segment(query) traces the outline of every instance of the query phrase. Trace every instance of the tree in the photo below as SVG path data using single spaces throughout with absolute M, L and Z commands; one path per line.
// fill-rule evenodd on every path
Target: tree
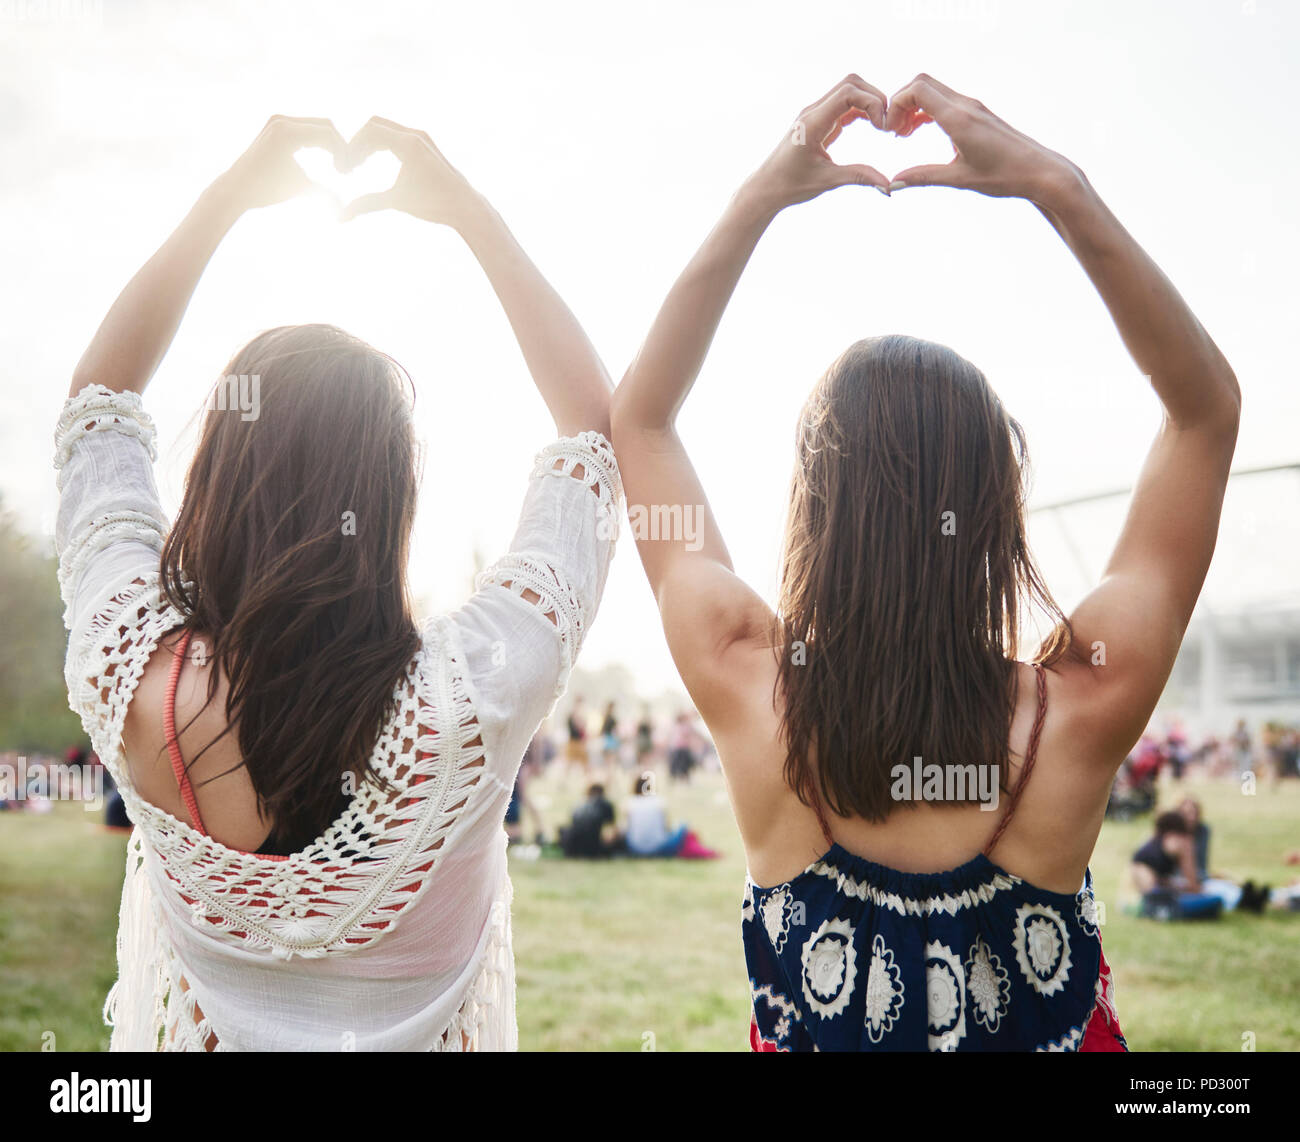
M 61 755 L 70 745 L 86 743 L 80 721 L 69 708 L 63 672 L 67 641 L 62 619 L 63 606 L 57 583 L 57 565 L 48 540 L 26 535 L 0 500 L 0 750 Z

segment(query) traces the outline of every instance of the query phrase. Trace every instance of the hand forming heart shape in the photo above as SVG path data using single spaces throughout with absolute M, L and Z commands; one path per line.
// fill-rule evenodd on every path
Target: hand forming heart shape
M 395 154 L 387 150 L 373 152 L 356 165 L 351 165 L 350 151 L 338 156 L 324 147 L 310 146 L 296 151 L 294 158 L 314 187 L 324 192 L 340 213 L 366 195 L 387 193 L 392 190 L 400 173 L 401 163 Z
M 426 133 L 374 116 L 347 142 L 325 120 L 314 136 L 297 140 L 296 152 L 308 148 L 320 148 L 333 157 L 334 175 L 323 156 L 309 155 L 295 165 L 304 184 L 323 185 L 341 206 L 341 222 L 369 212 L 394 208 L 429 221 L 458 226 L 482 203 L 465 178 L 447 161 Z M 352 193 L 344 205 L 343 191 Z M 305 174 L 310 164 L 312 180 Z
M 981 103 L 921 74 L 890 97 L 852 73 L 823 97 L 800 113 L 789 135 L 750 180 L 754 201 L 778 210 L 845 185 L 871 185 L 883 193 L 914 186 L 943 186 L 970 190 L 996 197 L 1015 196 L 1037 201 L 1078 184 L 1080 174 L 1072 163 L 1009 126 Z M 866 119 L 880 132 L 907 139 L 926 123 L 935 123 L 952 144 L 953 154 L 944 161 L 911 165 L 890 179 L 869 163 L 836 163 L 826 150 L 857 119 Z
M 954 156 L 954 147 L 950 139 L 939 129 L 918 130 L 913 135 L 899 135 L 888 129 L 878 128 L 865 119 L 860 126 L 848 124 L 827 149 L 832 161 L 841 166 L 859 166 L 864 164 L 885 174 L 892 183 L 899 171 L 922 164 L 941 164 L 949 162 Z

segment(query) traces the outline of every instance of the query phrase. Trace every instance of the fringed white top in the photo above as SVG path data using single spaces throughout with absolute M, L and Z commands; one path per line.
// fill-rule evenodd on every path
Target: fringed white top
M 476 592 L 460 610 L 424 623 L 422 645 L 396 690 L 397 712 L 375 742 L 371 764 L 393 787 L 388 794 L 364 782 L 340 817 L 308 847 L 282 859 L 233 850 L 141 798 L 133 788 L 122 745 L 123 719 L 143 669 L 164 635 L 182 625 L 184 616 L 159 598 L 160 551 L 167 528 L 153 477 L 155 429 L 138 396 L 91 385 L 66 403 L 55 434 L 60 504 L 55 535 L 69 644 L 65 670 L 70 703 L 120 790 L 133 823 L 117 939 L 118 977 L 104 1005 L 114 1050 L 502 1050 L 518 1046 L 504 814 L 524 749 L 563 688 L 604 589 L 623 491 L 611 446 L 595 431 L 557 440 L 538 453 L 510 553 L 479 577 Z

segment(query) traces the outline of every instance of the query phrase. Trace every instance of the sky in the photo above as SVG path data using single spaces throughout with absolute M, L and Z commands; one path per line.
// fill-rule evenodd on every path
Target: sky
M 73 367 L 118 291 L 273 113 L 331 117 L 348 137 L 373 113 L 423 129 L 491 201 L 583 323 L 616 381 L 632 357 L 667 290 L 745 176 L 766 156 L 797 113 L 853 70 L 888 93 L 925 70 L 1079 164 L 1113 210 L 1173 280 L 1234 365 L 1244 394 L 1237 468 L 1300 462 L 1300 386 L 1297 382 L 1297 153 L 1290 109 L 1300 104 L 1300 6 L 1280 0 L 1086 0 L 851 0 L 841 3 L 226 3 L 0 2 L 0 497 L 32 532 L 51 533 L 56 505 L 51 436 Z M 980 366 L 1029 435 L 1037 506 L 1131 485 L 1159 421 L 1158 403 L 1127 357 L 1100 301 L 1053 231 L 1028 203 L 920 188 L 889 198 L 850 186 L 778 217 L 739 287 L 680 423 L 740 575 L 773 600 L 796 414 L 816 378 L 847 345 L 864 336 L 897 331 L 947 343 Z M 306 199 L 244 217 L 216 255 L 145 399 L 160 429 L 159 480 L 166 508 L 176 509 L 202 396 L 238 346 L 262 329 L 289 322 L 332 321 L 390 353 L 412 372 L 427 460 L 410 578 L 426 611 L 453 608 L 465 597 L 476 561 L 502 553 L 513 529 L 534 452 L 554 435 L 492 292 L 459 238 L 448 230 L 391 212 L 339 225 L 320 202 Z M 1298 476 L 1234 482 L 1206 605 L 1233 606 L 1296 598 Z M 677 682 L 651 599 L 626 531 L 582 666 L 627 662 L 648 694 Z M 1030 535 L 1061 603 L 1071 606 L 1099 572 L 1123 514 L 1119 499 L 1069 512 L 1074 553 L 1051 512 L 1036 513 Z M 856 123 L 831 151 L 839 162 L 870 161 L 888 173 L 950 153 L 936 126 L 899 141 Z

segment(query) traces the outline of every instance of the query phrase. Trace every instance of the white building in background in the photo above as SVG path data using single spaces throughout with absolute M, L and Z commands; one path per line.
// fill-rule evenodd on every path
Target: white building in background
M 1300 723 L 1300 462 L 1235 472 L 1229 482 L 1214 561 L 1153 723 L 1157 726 L 1180 717 L 1192 737 L 1211 734 L 1225 737 L 1242 717 L 1255 735 L 1266 722 Z M 1129 488 L 1035 507 L 1030 514 L 1031 540 L 1044 574 L 1067 613 L 1099 580 L 1127 512 Z
M 1244 609 L 1230 612 L 1198 611 L 1192 622 L 1161 701 L 1160 713 L 1180 717 L 1196 733 L 1223 733 L 1242 717 L 1253 730 L 1270 721 L 1300 724 L 1300 606 L 1290 608 Z

